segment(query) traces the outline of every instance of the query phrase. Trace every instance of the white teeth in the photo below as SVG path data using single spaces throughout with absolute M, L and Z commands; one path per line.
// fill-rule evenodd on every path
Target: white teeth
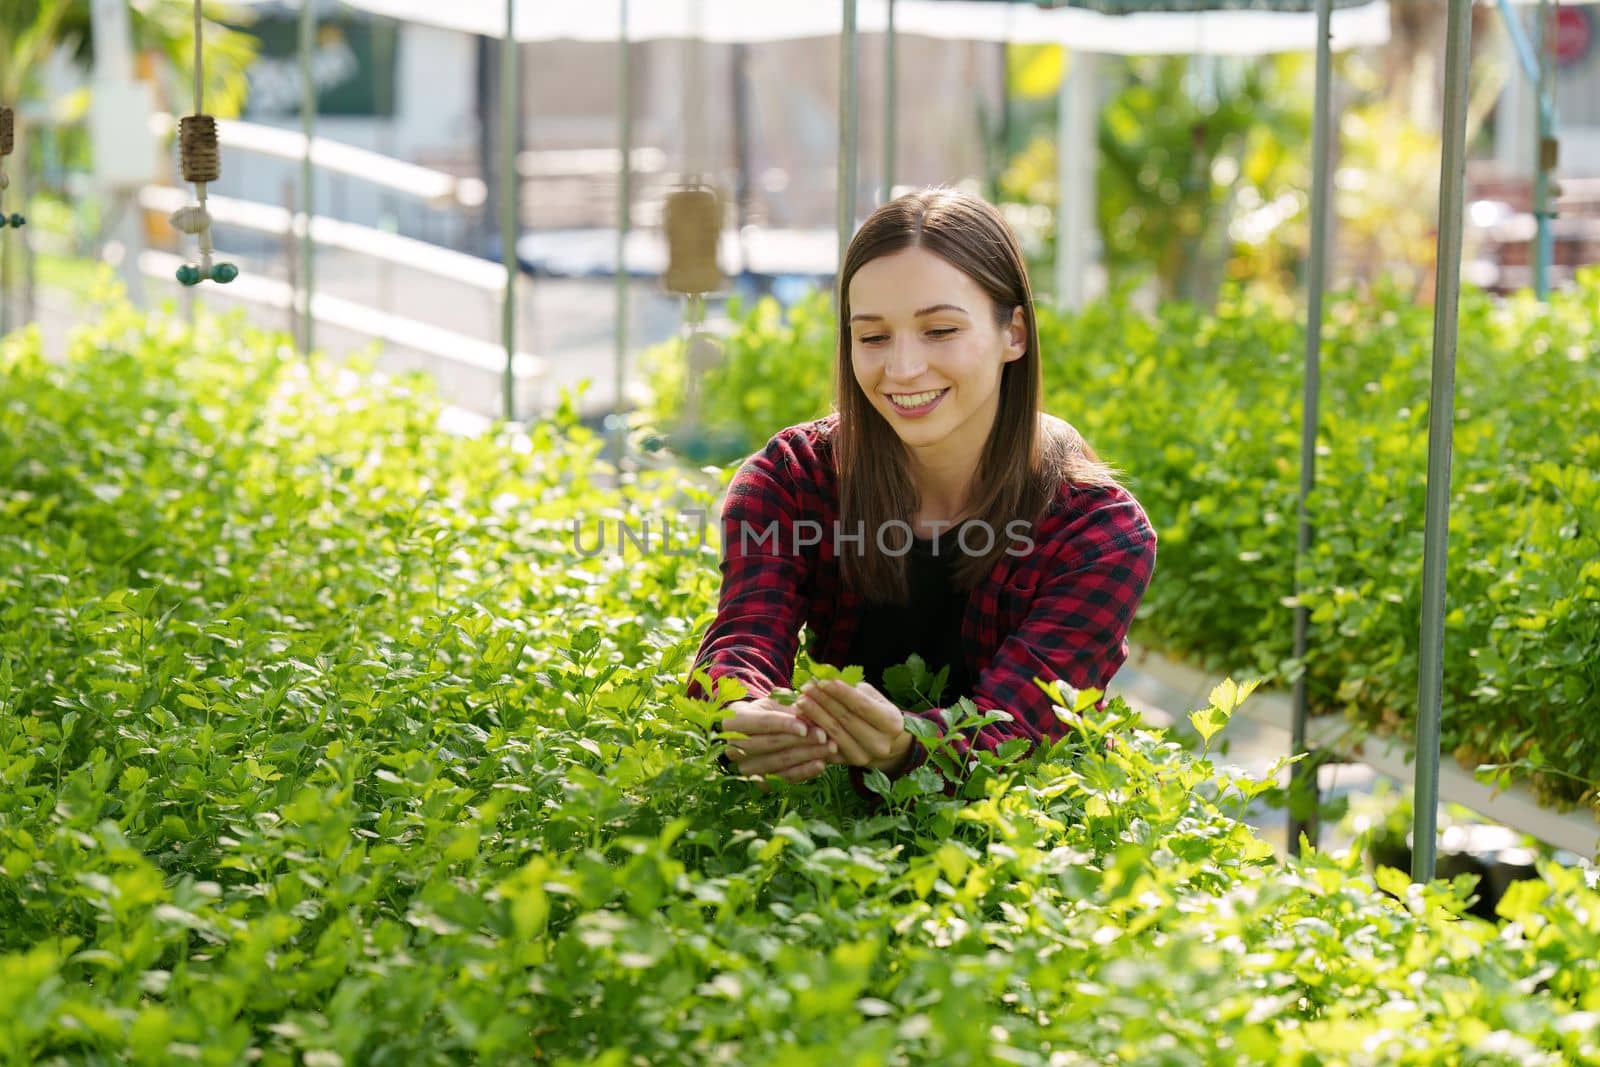
M 891 399 L 898 407 L 913 408 L 923 406 L 940 396 L 945 390 L 941 389 L 915 394 L 907 394 L 891 395 Z

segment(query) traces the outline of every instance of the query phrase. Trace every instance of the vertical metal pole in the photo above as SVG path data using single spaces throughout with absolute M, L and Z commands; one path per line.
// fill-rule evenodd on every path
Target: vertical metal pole
M 1299 600 L 1302 590 L 1299 574 L 1308 562 L 1314 536 L 1307 503 L 1315 484 L 1316 439 L 1319 425 L 1320 359 L 1327 252 L 1328 193 L 1331 138 L 1331 0 L 1318 0 L 1313 130 L 1313 156 L 1311 200 L 1311 239 L 1309 256 L 1298 527 L 1294 611 L 1294 658 L 1302 666 L 1293 687 L 1291 752 L 1306 752 L 1308 714 L 1306 685 L 1308 638 L 1308 609 Z M 1289 814 L 1287 853 L 1298 857 L 1302 832 L 1314 848 L 1319 838 L 1319 820 L 1314 806 L 1306 819 Z M 1291 795 L 1308 790 L 1314 805 L 1319 801 L 1316 763 L 1301 760 L 1291 768 Z
M 1549 277 L 1553 256 L 1553 238 L 1551 224 L 1551 170 L 1555 164 L 1552 151 L 1553 97 L 1551 82 L 1553 35 L 1549 0 L 1540 0 L 1537 10 L 1536 56 L 1537 68 L 1536 107 L 1536 162 L 1533 212 L 1536 220 L 1536 236 L 1534 260 L 1534 289 L 1539 300 L 1547 300 L 1549 293 Z
M 689 36 L 680 55 L 685 68 L 682 83 L 682 133 L 684 180 L 680 183 L 686 187 L 702 183 L 710 184 L 712 170 L 705 73 L 709 64 L 703 26 L 704 0 L 693 0 L 689 13 Z
M 90 9 L 91 27 L 95 42 L 93 91 L 101 93 L 127 93 L 141 86 L 134 80 L 130 10 L 125 0 L 94 0 Z M 144 306 L 144 287 L 140 261 L 144 247 L 143 219 L 138 200 L 138 190 L 101 182 L 102 192 L 116 204 L 112 213 L 121 217 L 116 229 L 117 239 L 124 249 L 119 266 L 119 273 L 132 305 Z
M 515 392 L 514 369 L 516 334 L 516 287 L 518 268 L 515 246 L 518 232 L 518 187 L 516 163 L 519 119 L 518 98 L 518 48 L 514 30 L 516 0 L 505 0 L 505 32 L 502 42 L 500 101 L 502 124 L 500 143 L 501 189 L 500 217 L 502 254 L 506 277 L 502 308 L 502 339 L 505 355 L 503 386 L 503 418 L 509 422 L 515 418 Z
M 21 322 L 31 322 L 37 318 L 36 292 L 37 280 L 37 264 L 30 233 L 25 230 L 16 234 L 22 263 L 22 299 Z M 27 140 L 18 137 L 13 158 L 16 162 L 15 203 L 22 204 L 21 211 L 25 213 L 29 212 L 33 190 L 33 154 Z M 33 133 L 33 138 L 40 138 L 43 127 L 38 127 Z
M 628 21 L 628 0 L 620 0 L 618 100 L 618 133 L 620 150 L 615 287 L 615 358 L 614 379 L 615 385 L 612 454 L 620 473 L 625 445 L 625 435 L 622 427 L 625 398 L 626 364 L 628 336 L 628 295 L 629 277 L 625 255 L 626 244 L 631 224 L 631 155 L 632 143 L 631 54 Z
M 299 24 L 299 71 L 301 83 L 302 132 L 305 142 L 301 166 L 301 244 L 300 267 L 302 309 L 301 320 L 301 351 L 309 356 L 314 344 L 314 323 L 312 309 L 314 298 L 315 257 L 312 233 L 312 220 L 314 216 L 314 173 L 312 155 L 315 128 L 316 98 L 312 59 L 315 46 L 315 25 L 314 0 L 301 0 Z
M 15 231 L 0 231 L 0 278 L 4 284 L 0 289 L 0 337 L 12 330 L 12 285 L 14 281 L 13 240 L 22 263 L 23 285 L 22 307 L 19 318 L 20 323 L 30 322 L 35 316 L 33 305 L 33 260 L 27 230 Z M 24 129 L 27 119 L 16 114 L 17 135 L 8 170 L 12 181 L 9 194 L 12 199 L 12 211 L 30 214 L 31 184 L 27 173 L 31 163 Z
M 10 286 L 12 270 L 12 261 L 11 241 L 8 234 L 0 231 L 0 338 L 12 331 L 11 298 Z
M 286 177 L 282 181 L 282 201 L 289 224 L 281 236 L 286 278 L 291 298 L 287 310 L 286 333 L 299 344 L 300 326 L 298 306 L 299 278 L 298 252 L 295 237 L 294 221 L 296 216 L 296 193 L 293 181 Z
M 1460 267 L 1463 221 L 1465 143 L 1471 0 L 1449 0 L 1448 8 L 1432 364 L 1424 552 L 1412 872 L 1413 882 L 1430 882 L 1435 872 L 1442 702 L 1445 601 Z
M 857 166 L 857 0 L 843 0 L 843 24 L 840 42 L 840 96 L 837 194 L 838 256 L 835 290 L 837 299 L 837 278 L 842 274 L 845 253 L 854 230 Z
M 1010 40 L 997 41 L 999 57 L 999 129 L 1000 157 L 991 174 L 992 196 L 997 203 L 1001 198 L 1000 179 L 1013 155 L 1012 145 L 1013 135 L 1012 86 L 1009 63 L 1009 52 Z
M 886 29 L 884 41 L 884 56 L 882 193 L 880 203 L 886 203 L 892 198 L 895 179 L 897 147 L 896 138 L 897 92 L 897 50 L 898 46 L 895 22 L 895 0 L 888 0 Z
M 391 158 L 397 155 L 395 129 L 398 119 L 394 106 L 395 56 L 398 30 L 394 22 L 381 22 L 373 26 L 374 67 L 373 76 L 374 103 L 380 125 L 379 132 L 380 151 Z M 392 264 L 385 258 L 377 262 L 377 306 L 387 314 L 392 308 L 393 273 Z M 395 215 L 393 200 L 387 187 L 380 187 L 378 229 L 388 233 L 398 233 L 398 221 Z M 380 341 L 381 350 L 387 350 L 387 342 Z
M 738 261 L 737 276 L 743 280 L 749 273 L 748 237 L 746 231 L 749 221 L 749 207 L 751 184 L 750 88 L 748 71 L 749 45 L 743 42 L 735 42 L 732 47 L 731 77 L 734 114 L 734 141 L 736 161 L 735 198 Z
M 1080 309 L 1086 301 L 1086 278 L 1096 199 L 1097 138 L 1096 131 L 1098 54 L 1079 50 L 1070 56 L 1070 68 L 1061 83 L 1058 101 L 1057 157 L 1058 161 L 1058 193 L 1055 294 L 1060 308 Z

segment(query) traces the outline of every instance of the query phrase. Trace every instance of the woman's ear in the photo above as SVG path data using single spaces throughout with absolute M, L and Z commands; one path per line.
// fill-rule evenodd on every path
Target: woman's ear
M 1014 307 L 1011 321 L 1005 329 L 1006 348 L 1003 359 L 1007 362 L 1014 361 L 1027 353 L 1027 325 L 1024 310 L 1020 305 Z

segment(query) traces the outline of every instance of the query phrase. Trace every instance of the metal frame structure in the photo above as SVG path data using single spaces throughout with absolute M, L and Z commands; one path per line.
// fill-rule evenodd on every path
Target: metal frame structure
M 1428 471 L 1418 729 L 1414 881 L 1428 881 L 1435 870 L 1445 595 L 1444 585 L 1450 482 L 1450 444 L 1454 418 L 1454 377 L 1463 213 L 1465 100 L 1470 30 L 1470 0 L 1450 0 L 1445 83 L 1444 149 L 1442 158 Z M 1322 312 L 1326 284 L 1328 195 L 1332 132 L 1331 99 L 1332 0 L 1312 0 L 1317 19 L 1315 100 L 1313 126 L 1312 241 L 1308 271 L 1305 380 L 1297 553 L 1303 559 L 1314 540 L 1306 503 L 1315 486 L 1315 456 L 1319 409 Z M 837 205 L 839 265 L 854 229 L 858 172 L 858 0 L 841 0 L 843 21 L 840 43 L 840 97 Z M 885 44 L 886 87 L 884 197 L 892 190 L 895 114 L 895 0 L 889 0 Z M 1305 606 L 1296 605 L 1294 658 L 1302 666 L 1295 685 L 1293 728 L 1294 750 L 1304 750 L 1308 715 L 1304 679 L 1309 627 Z M 1226 2 L 1198 3 L 1127 0 L 1045 0 L 1037 6 L 1082 6 L 1123 11 L 1236 6 Z M 619 220 L 616 381 L 619 405 L 623 390 L 626 266 L 622 254 L 627 212 L 625 203 Z M 619 121 L 624 189 L 629 168 L 631 105 L 624 72 Z M 1276 0 L 1264 6 L 1305 10 L 1305 0 Z M 1308 784 L 1302 761 L 1293 770 L 1315 797 L 1314 767 Z M 622 3 L 621 47 L 628 47 L 627 0 Z M 1290 854 L 1299 854 L 1299 827 L 1291 821 Z M 512 36 L 514 0 L 507 0 L 507 38 Z M 620 437 L 615 457 L 621 463 Z
M 1426 882 L 1434 872 L 1442 682 L 1445 585 L 1465 157 L 1464 134 L 1471 0 L 1449 0 L 1435 303 L 1417 741 L 1417 797 L 1413 879 Z M 1317 23 L 1312 203 L 1313 223 L 1308 277 L 1304 411 L 1298 552 L 1303 557 L 1314 539 L 1305 502 L 1315 483 L 1315 447 L 1319 400 L 1322 316 L 1327 252 L 1326 224 L 1332 120 L 1330 109 L 1332 11 L 1336 0 L 1148 0 L 1031 0 L 1036 7 L 1080 7 L 1110 13 L 1182 11 L 1248 6 L 1301 11 L 1314 6 Z M 515 150 L 520 92 L 517 77 L 517 0 L 505 0 L 500 84 L 502 127 L 500 226 L 506 280 L 501 331 L 505 356 L 505 418 L 511 421 L 514 380 L 517 192 Z M 838 214 L 840 260 L 854 228 L 857 184 L 857 0 L 842 0 Z M 306 151 L 302 164 L 304 315 L 303 342 L 308 351 L 312 342 L 312 157 L 315 99 L 310 60 L 314 28 L 313 0 L 301 0 L 300 54 Z M 628 65 L 624 60 L 620 77 L 619 134 L 621 147 L 616 304 L 618 401 L 625 369 L 626 267 L 622 253 L 629 225 L 631 107 Z M 1303 671 L 1308 639 L 1305 607 L 1296 607 L 1295 656 L 1303 670 L 1295 685 L 1293 736 L 1297 752 L 1306 742 L 1306 714 Z M 885 131 L 894 130 L 894 0 L 890 0 L 884 62 L 891 75 L 885 106 Z M 619 0 L 622 16 L 618 41 L 625 59 L 630 40 L 627 0 Z M 885 197 L 893 187 L 893 132 L 886 132 Z M 1541 213 L 1541 248 L 1548 241 L 1547 218 Z M 1298 853 L 1298 835 L 1291 823 L 1290 851 Z M 1363 0 L 1338 0 L 1339 7 Z
M 1438 237 L 1437 244 L 1423 575 L 1423 586 L 1416 755 L 1417 776 L 1413 838 L 1413 882 L 1431 881 L 1436 863 L 1446 575 L 1459 295 L 1464 202 L 1465 136 L 1471 21 L 1471 0 L 1448 0 Z

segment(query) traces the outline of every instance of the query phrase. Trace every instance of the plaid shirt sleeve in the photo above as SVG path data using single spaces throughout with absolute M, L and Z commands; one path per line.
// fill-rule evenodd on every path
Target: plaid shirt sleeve
M 970 752 L 974 746 L 993 752 L 1001 743 L 1017 738 L 1050 744 L 1071 730 L 1055 713 L 1051 699 L 1032 679 L 1060 680 L 1078 689 L 1104 689 L 1128 656 L 1126 634 L 1155 567 L 1156 537 L 1142 509 L 1125 491 L 1115 491 L 1089 510 L 1075 517 L 1059 535 L 1038 549 L 1042 556 L 1018 576 L 1038 575 L 1029 610 L 1017 630 L 1007 635 L 977 680 L 973 701 L 979 712 L 1000 708 L 1012 714 L 1012 721 L 987 724 L 971 737 L 970 730 L 949 735 L 937 709 L 905 713 L 927 719 L 950 741 L 959 765 L 969 771 L 977 764 Z M 896 779 L 911 773 L 925 762 L 928 750 L 917 740 L 906 765 L 890 777 Z M 880 798 L 865 787 L 865 770 L 852 766 L 848 775 L 857 793 L 876 802 Z M 1000 591 L 989 586 L 975 591 L 985 610 L 995 610 Z M 954 796 L 957 783 L 945 780 L 944 794 Z
M 805 610 L 804 588 L 810 567 L 805 557 L 794 550 L 793 517 L 798 511 L 794 482 L 790 475 L 786 444 L 780 436 L 743 463 L 731 482 L 722 508 L 722 578 L 717 612 L 696 653 L 686 694 L 691 698 L 709 700 L 713 698 L 692 674 L 703 666 L 716 684 L 723 677 L 733 676 L 749 691 L 744 699 L 754 699 L 791 684 Z M 781 552 L 786 542 L 791 551 Z

